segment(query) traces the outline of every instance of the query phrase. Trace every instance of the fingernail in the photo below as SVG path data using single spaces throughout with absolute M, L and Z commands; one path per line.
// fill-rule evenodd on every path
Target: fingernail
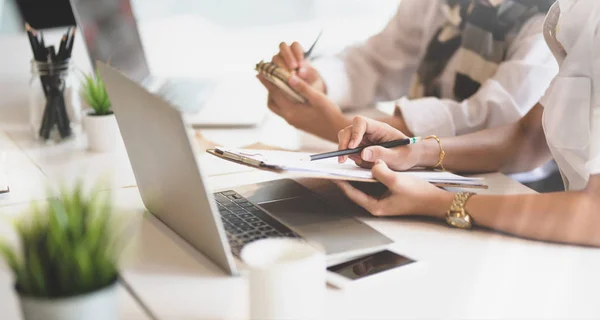
M 301 67 L 298 72 L 301 76 L 306 76 L 307 70 L 305 67 Z
M 298 78 L 294 75 L 292 75 L 290 76 L 288 81 L 290 85 L 296 85 L 298 82 Z
M 369 161 L 372 159 L 373 154 L 371 150 L 367 149 L 366 148 L 363 152 L 362 157 L 364 160 Z
M 353 139 L 351 139 L 348 145 L 348 148 L 352 149 L 356 147 L 355 144 L 355 140 Z

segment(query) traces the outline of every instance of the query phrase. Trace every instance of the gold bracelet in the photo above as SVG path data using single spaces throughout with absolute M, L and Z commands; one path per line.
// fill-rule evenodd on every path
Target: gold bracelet
M 437 163 L 433 167 L 434 169 L 440 166 L 442 171 L 446 171 L 446 170 L 443 165 L 443 161 L 445 156 L 445 151 L 444 151 L 440 140 L 437 136 L 433 135 L 431 135 L 424 138 L 425 140 L 428 139 L 435 139 L 437 142 L 439 146 L 440 151 L 439 155 L 439 159 Z

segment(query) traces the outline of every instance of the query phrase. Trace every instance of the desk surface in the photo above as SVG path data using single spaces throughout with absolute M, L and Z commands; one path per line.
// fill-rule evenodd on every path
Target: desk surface
M 395 251 L 413 257 L 422 263 L 422 272 L 390 281 L 344 290 L 329 289 L 327 297 L 327 318 L 478 318 L 600 318 L 597 298 L 600 294 L 600 251 L 593 249 L 529 241 L 484 230 L 465 231 L 452 229 L 441 223 L 417 219 L 396 218 L 380 219 L 364 215 L 361 219 L 396 241 L 392 247 Z M 131 226 L 131 241 L 125 254 L 122 271 L 126 280 L 160 319 L 238 319 L 246 317 L 248 304 L 245 278 L 228 278 L 208 260 L 144 210 L 126 154 L 122 144 L 112 154 L 92 154 L 85 150 L 85 139 L 78 139 L 55 146 L 41 145 L 31 139 L 27 122 L 28 47 L 25 37 L 0 38 L 0 42 L 16 49 L 0 52 L 0 61 L 15 61 L 4 69 L 0 79 L 0 148 L 9 151 L 7 167 L 12 186 L 11 195 L 0 197 L 0 234 L 7 235 L 9 220 L 26 208 L 26 201 L 46 199 L 44 185 L 62 182 L 72 183 L 79 176 L 90 182 L 106 174 L 113 176 L 111 187 L 119 212 Z M 221 144 L 236 146 L 256 142 L 292 149 L 323 150 L 333 148 L 332 144 L 300 134 L 280 119 L 270 116 L 260 128 L 241 130 L 202 130 L 204 137 Z M 277 179 L 275 174 L 226 165 L 207 155 L 199 155 L 202 168 L 209 177 L 208 182 L 213 189 Z M 0 274 L 0 300 L 8 302 L 8 319 L 18 318 L 18 307 L 8 273 L 3 265 Z M 486 175 L 492 187 L 487 193 L 523 193 L 532 191 L 500 174 Z M 121 288 L 120 297 L 122 319 L 145 319 L 144 313 Z M 75 60 L 86 61 L 80 41 L 76 41 Z M 336 189 L 326 186 L 319 190 L 333 197 L 340 196 Z M 164 59 L 165 52 L 155 51 L 152 55 Z M 265 104 L 264 100 L 247 103 Z

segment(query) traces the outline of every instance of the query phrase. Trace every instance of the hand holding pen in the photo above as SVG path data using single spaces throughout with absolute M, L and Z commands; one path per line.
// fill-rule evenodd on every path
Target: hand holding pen
M 322 34 L 322 30 L 307 51 L 304 51 L 303 47 L 297 42 L 293 42 L 290 46 L 283 41 L 279 46 L 279 52 L 273 56 L 272 61 L 274 63 L 296 73 L 303 80 L 322 93 L 326 93 L 326 85 L 316 69 L 312 67 L 310 61 L 314 56 L 314 49 Z
M 407 170 L 419 165 L 423 154 L 423 139 L 418 137 L 410 138 L 405 135 L 400 131 L 385 123 L 363 117 L 355 117 L 353 121 L 352 125 L 340 131 L 339 136 L 338 149 L 346 151 L 344 155 L 339 156 L 339 162 L 342 163 L 349 159 L 353 160 L 356 164 L 362 167 L 369 168 L 378 160 L 382 160 L 392 169 L 398 171 Z

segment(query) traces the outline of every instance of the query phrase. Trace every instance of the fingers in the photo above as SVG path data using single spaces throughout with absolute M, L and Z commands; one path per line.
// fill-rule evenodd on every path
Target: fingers
M 287 68 L 287 65 L 283 58 L 282 58 L 280 54 L 277 54 L 272 57 L 272 61 L 271 62 L 278 66 L 285 68 Z
M 327 102 L 327 97 L 322 93 L 318 91 L 296 75 L 291 75 L 288 82 L 292 88 L 296 90 L 300 94 L 305 97 L 312 106 L 316 107 L 320 107 L 324 106 Z
M 361 159 L 365 161 L 372 162 L 376 162 L 377 160 L 381 160 L 388 164 L 396 161 L 398 156 L 396 152 L 393 149 L 385 148 L 378 146 L 369 147 L 364 149 L 361 153 Z
M 293 53 L 291 48 L 285 43 L 281 42 L 279 46 L 280 51 L 279 54 L 283 59 L 287 68 L 290 70 L 297 69 L 299 66 L 298 62 Z
M 351 127 L 351 136 L 350 140 L 348 144 L 348 148 L 354 148 L 358 147 L 364 136 L 367 130 L 368 126 L 368 119 L 364 117 L 358 116 L 353 119 L 353 123 Z
M 298 75 L 307 82 L 311 84 L 321 79 L 321 77 L 317 70 L 314 68 L 308 63 L 303 63 L 299 70 L 298 71 Z
M 338 150 L 348 149 L 347 148 L 347 147 L 351 137 L 351 126 L 348 126 L 338 132 Z M 338 163 L 344 163 L 348 158 L 348 156 L 339 156 L 338 159 Z
M 379 160 L 375 162 L 375 163 L 372 169 L 372 173 L 374 178 L 382 183 L 390 190 L 395 190 L 397 186 L 396 187 L 397 180 L 397 176 L 396 172 L 392 171 L 383 161 Z
M 379 213 L 379 201 L 376 199 L 351 186 L 348 182 L 344 181 L 334 181 L 347 197 L 358 205 L 362 207 L 375 215 Z
M 290 48 L 291 48 L 292 53 L 298 64 L 298 66 L 299 68 L 303 66 L 304 56 L 304 51 L 301 45 L 297 42 L 293 42 Z

